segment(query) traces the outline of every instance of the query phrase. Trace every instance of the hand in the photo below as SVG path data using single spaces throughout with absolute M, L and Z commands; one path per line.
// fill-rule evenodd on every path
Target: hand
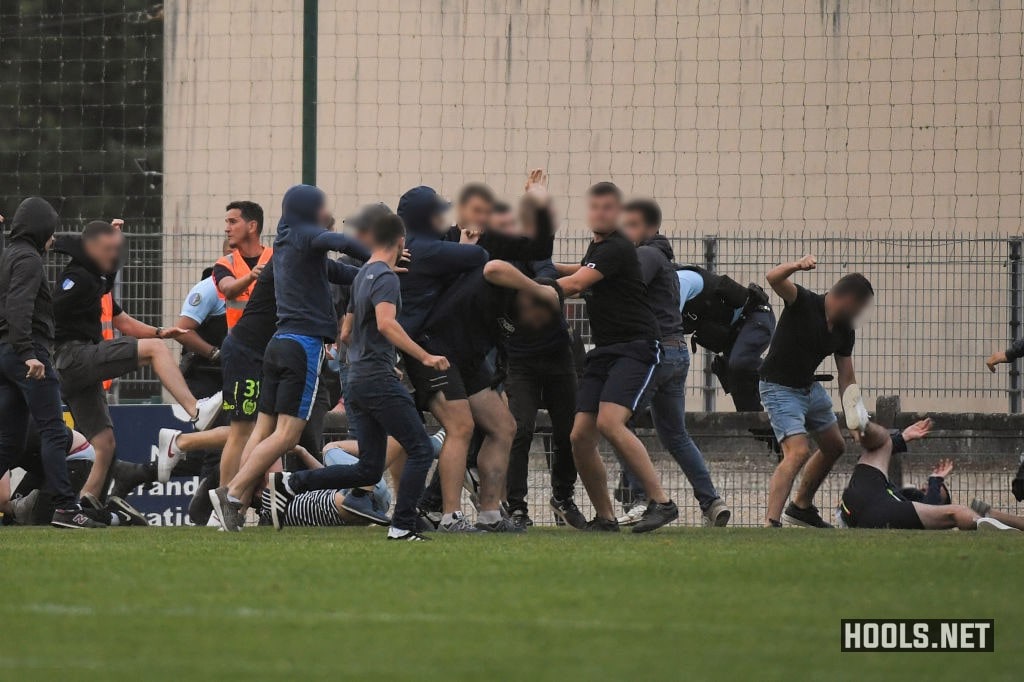
M 450 364 L 446 357 L 433 355 L 428 355 L 422 362 L 423 365 L 429 368 L 444 371 L 450 369 Z
M 535 199 L 541 206 L 546 205 L 550 197 L 547 188 L 547 176 L 543 168 L 537 168 L 530 171 L 525 186 L 525 193 Z
M 252 280 L 257 281 L 264 267 L 262 264 L 258 264 L 252 268 L 249 274 Z
M 401 381 L 404 379 L 404 374 L 397 366 L 393 368 L 395 374 L 397 378 Z
M 190 330 L 176 327 L 171 327 L 167 328 L 158 329 L 157 338 L 164 339 L 176 339 L 186 334 L 190 333 Z
M 912 441 L 924 438 L 931 430 L 933 423 L 931 418 L 927 418 L 911 425 L 904 429 L 902 433 L 904 440 L 908 443 Z
M 411 255 L 408 249 L 403 249 L 397 260 L 397 262 L 391 265 L 391 270 L 396 273 L 401 274 L 407 273 L 409 270 L 409 265 L 411 261 Z
M 36 380 L 40 380 L 44 378 L 45 374 L 45 367 L 42 362 L 34 358 L 26 360 L 24 363 L 27 368 L 26 377 L 27 379 Z
M 798 271 L 808 271 L 816 269 L 817 261 L 815 256 L 809 254 L 794 263 Z
M 117 231 L 121 231 L 124 225 L 124 220 L 120 218 L 116 218 L 111 221 L 112 228 L 113 226 Z
M 1007 363 L 1009 362 L 1007 357 L 1005 351 L 997 351 L 988 357 L 985 363 L 990 372 L 996 372 L 997 365 Z
M 460 244 L 476 244 L 479 240 L 481 233 L 479 230 L 473 229 L 462 229 L 460 235 Z
M 944 478 L 948 478 L 952 473 L 954 468 L 953 461 L 948 458 L 943 458 L 938 461 L 932 471 L 932 476 L 938 476 Z

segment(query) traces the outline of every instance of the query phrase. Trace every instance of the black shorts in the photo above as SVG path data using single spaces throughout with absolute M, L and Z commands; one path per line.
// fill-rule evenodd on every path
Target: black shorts
M 259 411 L 266 414 L 294 416 L 308 421 L 312 413 L 319 385 L 320 370 L 325 354 L 323 338 L 289 334 L 277 334 L 269 342 L 263 361 L 263 375 L 260 390 Z
M 495 372 L 489 361 L 484 360 L 480 362 L 468 361 L 446 355 L 450 363 L 449 370 L 437 370 L 425 366 L 409 356 L 405 356 L 405 371 L 413 387 L 417 410 L 429 410 L 429 404 L 434 395 L 441 393 L 447 401 L 463 400 L 493 386 Z
M 842 519 L 851 527 L 862 528 L 923 529 L 923 525 L 912 502 L 904 498 L 893 488 L 884 474 L 875 467 L 865 464 L 856 464 L 849 484 L 842 496 Z
M 597 413 L 601 402 L 614 403 L 635 411 L 652 387 L 652 380 L 660 359 L 660 344 L 656 341 L 634 341 L 593 348 L 586 356 L 583 373 L 578 390 L 576 408 L 577 412 Z
M 221 345 L 221 363 L 223 375 L 223 385 L 222 389 L 223 401 L 222 412 L 227 415 L 230 421 L 255 421 L 259 408 L 264 354 L 238 341 L 229 334 Z

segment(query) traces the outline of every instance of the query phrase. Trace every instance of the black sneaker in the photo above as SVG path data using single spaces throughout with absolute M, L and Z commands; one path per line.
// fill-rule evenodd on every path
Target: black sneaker
M 496 522 L 488 524 L 478 521 L 473 525 L 478 530 L 490 533 L 515 533 L 526 532 L 526 528 L 517 526 L 510 518 L 502 517 Z
M 294 495 L 288 488 L 285 481 L 287 474 L 283 472 L 275 472 L 269 475 L 269 484 L 270 498 L 269 502 L 271 521 L 275 529 L 280 530 L 284 527 L 284 518 L 287 508 L 294 496 Z
M 149 524 L 145 517 L 136 509 L 120 497 L 111 495 L 108 499 L 105 509 L 118 517 L 118 525 L 123 526 L 141 526 L 148 527 Z
M 640 521 L 632 527 L 632 533 L 643 533 L 653 531 L 679 518 L 678 506 L 670 500 L 665 503 L 658 503 L 651 500 Z
M 206 476 L 201 479 L 194 494 L 191 499 L 187 510 L 190 520 L 197 526 L 205 526 L 208 522 L 213 511 L 213 507 L 208 493 L 215 487 L 214 483 L 213 476 Z
M 823 520 L 819 513 L 818 509 L 812 504 L 809 508 L 803 509 L 790 502 L 785 509 L 782 517 L 782 521 L 789 525 L 793 526 L 813 528 L 833 528 L 830 524 Z
M 527 510 L 517 509 L 510 514 L 511 523 L 523 531 L 534 524 L 528 515 Z
M 84 510 L 80 508 L 74 508 L 70 509 L 56 509 L 51 521 L 51 525 L 58 528 L 79 529 L 104 528 L 107 526 L 86 514 Z
M 557 518 L 561 520 L 566 524 L 576 529 L 584 529 L 587 525 L 586 519 L 572 498 L 561 500 L 553 496 L 549 502 L 552 509 Z
M 123 499 L 139 486 L 150 484 L 157 480 L 157 467 L 155 463 L 140 464 L 116 459 L 112 466 L 113 482 L 110 495 L 119 497 Z
M 612 520 L 596 517 L 587 523 L 583 530 L 587 532 L 620 532 L 618 521 L 613 519 Z
M 435 511 L 429 511 L 419 510 L 417 521 L 417 532 L 429 532 L 437 530 L 441 520 L 442 516 L 441 512 Z

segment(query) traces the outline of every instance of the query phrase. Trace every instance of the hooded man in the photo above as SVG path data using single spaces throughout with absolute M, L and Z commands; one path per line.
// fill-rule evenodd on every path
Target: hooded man
M 642 279 L 646 286 L 647 296 L 658 323 L 662 353 L 661 361 L 653 376 L 650 404 L 653 421 L 661 443 L 677 462 L 691 484 L 695 496 L 709 526 L 726 526 L 732 513 L 717 492 L 702 454 L 687 431 L 685 423 L 685 386 L 690 364 L 690 357 L 683 329 L 680 300 L 680 287 L 673 262 L 674 252 L 668 240 L 659 233 L 662 217 L 661 209 L 655 201 L 647 199 L 635 199 L 624 205 L 622 222 L 623 232 L 636 244 Z M 638 501 L 619 520 L 619 524 L 628 525 L 640 522 L 647 505 Z
M 344 234 L 333 232 L 323 227 L 330 219 L 323 190 L 309 185 L 295 185 L 285 193 L 274 248 L 273 265 L 278 329 L 268 343 L 263 361 L 257 422 L 243 452 L 243 464 L 235 476 L 209 495 L 223 529 L 238 532 L 244 524 L 244 511 L 265 473 L 276 460 L 296 446 L 313 412 L 326 343 L 332 343 L 337 335 L 338 323 L 331 288 L 333 262 L 327 255 L 329 251 L 338 251 L 366 261 L 370 255 L 367 249 Z M 354 273 L 356 269 L 336 263 Z
M 50 246 L 59 220 L 56 212 L 49 203 L 36 196 L 22 201 L 13 217 L 9 243 L 0 258 L 0 415 L 0 477 L 11 468 L 13 458 L 24 450 L 30 417 L 37 423 L 41 442 L 40 453 L 46 482 L 56 507 L 51 523 L 56 527 L 73 528 L 94 528 L 103 526 L 82 512 L 70 483 L 66 463 L 68 435 L 62 416 L 60 385 L 50 360 L 55 331 L 51 290 L 45 275 L 43 255 Z

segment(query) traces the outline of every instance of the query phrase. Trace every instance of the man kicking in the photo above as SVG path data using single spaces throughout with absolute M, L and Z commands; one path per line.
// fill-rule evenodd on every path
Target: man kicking
M 426 367 L 443 371 L 449 368 L 448 359 L 429 353 L 411 339 L 396 319 L 401 306 L 400 283 L 395 270 L 404 250 L 405 226 L 397 215 L 387 215 L 379 218 L 368 227 L 373 252 L 352 283 L 350 310 L 353 316 L 348 349 L 349 373 L 346 412 L 356 431 L 360 455 L 358 462 L 297 472 L 289 476 L 282 473 L 270 474 L 271 516 L 274 526 L 279 529 L 284 525 L 285 512 L 295 496 L 315 490 L 356 488 L 373 485 L 379 481 L 385 469 L 388 436 L 394 437 L 407 454 L 399 485 L 396 506 L 387 540 L 421 541 L 427 539 L 417 533 L 417 502 L 424 488 L 426 475 L 433 460 L 433 449 L 411 396 L 402 384 L 395 370 L 396 348 Z
M 847 412 L 847 422 L 853 422 L 853 430 L 860 430 L 859 441 L 865 451 L 856 464 L 850 481 L 842 496 L 841 517 L 847 526 L 857 528 L 879 528 L 924 530 L 938 530 L 956 528 L 963 530 L 1015 530 L 996 518 L 982 515 L 968 507 L 952 504 L 933 504 L 909 500 L 891 484 L 887 477 L 891 457 L 893 453 L 906 451 L 908 443 L 926 436 L 932 427 L 931 418 L 920 421 L 893 435 L 880 425 L 859 421 Z
M 798 261 L 782 264 L 767 273 L 767 281 L 786 304 L 760 372 L 759 391 L 776 437 L 781 444 L 783 457 L 770 479 L 766 526 L 780 527 L 783 520 L 792 525 L 823 528 L 831 527 L 821 517 L 813 502 L 814 495 L 845 448 L 829 394 L 815 378 L 816 369 L 828 355 L 834 355 L 841 395 L 856 382 L 852 357 L 855 340 L 854 324 L 873 299 L 874 292 L 869 281 L 860 273 L 845 274 L 825 295 L 814 293 L 790 280 L 794 273 L 816 269 L 816 258 L 808 254 Z M 799 488 L 787 507 L 786 500 L 801 469 L 803 473 Z M 814 438 L 820 449 L 812 454 L 809 435 Z
M 223 529 L 238 532 L 244 524 L 244 511 L 266 472 L 274 462 L 297 445 L 314 406 L 324 354 L 324 344 L 333 342 L 338 328 L 330 287 L 328 251 L 340 251 L 365 260 L 370 255 L 361 245 L 342 234 L 323 228 L 329 218 L 324 191 L 309 185 L 295 185 L 284 196 L 273 256 L 278 327 L 267 347 L 263 362 L 258 419 L 243 452 L 241 467 L 235 476 L 209 494 Z
M 635 246 L 617 228 L 622 206 L 622 192 L 611 182 L 601 182 L 591 187 L 587 193 L 588 223 L 594 237 L 580 265 L 574 273 L 557 280 L 567 297 L 589 291 L 586 303 L 595 347 L 587 354 L 577 402 L 577 411 L 571 437 L 574 457 L 579 474 L 596 509 L 596 517 L 587 525 L 587 530 L 618 532 L 619 526 L 608 491 L 606 470 L 598 450 L 599 435 L 605 437 L 639 480 L 650 499 L 647 509 L 632 531 L 639 533 L 652 531 L 678 518 L 678 509 L 663 489 L 646 448 L 629 427 L 630 420 L 647 393 L 660 360 L 659 326 L 647 297 Z

